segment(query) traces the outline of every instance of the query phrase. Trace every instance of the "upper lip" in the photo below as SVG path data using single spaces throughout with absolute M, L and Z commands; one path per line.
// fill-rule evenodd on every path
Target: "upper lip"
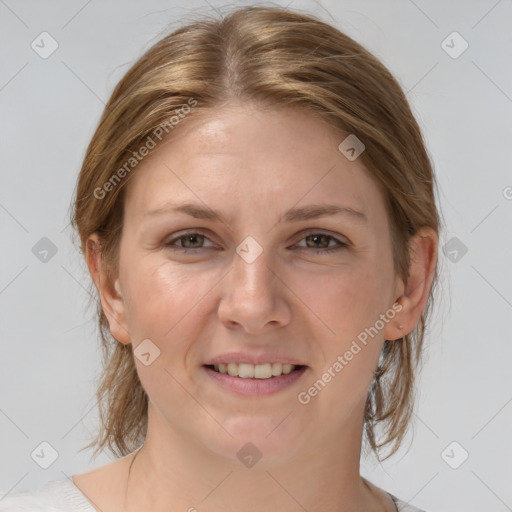
M 246 363 L 255 365 L 269 363 L 276 363 L 291 364 L 297 366 L 306 366 L 304 362 L 296 358 L 285 355 L 278 354 L 277 352 L 265 351 L 267 352 L 256 352 L 238 351 L 223 354 L 212 358 L 206 361 L 203 365 L 217 365 L 223 363 Z

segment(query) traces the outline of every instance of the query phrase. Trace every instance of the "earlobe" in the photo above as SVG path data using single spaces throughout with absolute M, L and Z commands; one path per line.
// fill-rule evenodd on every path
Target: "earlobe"
M 125 307 L 121 292 L 121 289 L 118 277 L 113 277 L 108 273 L 101 256 L 101 246 L 98 234 L 94 233 L 88 239 L 86 245 L 86 259 L 88 267 L 100 297 L 102 308 L 108 320 L 111 333 L 116 340 L 127 345 L 131 341 L 126 320 Z
M 438 236 L 436 231 L 428 227 L 423 227 L 412 237 L 409 243 L 410 259 L 409 276 L 406 283 L 400 281 L 401 295 L 397 298 L 395 304 L 400 304 L 400 309 L 395 316 L 395 320 L 387 325 L 384 338 L 390 340 L 401 338 L 412 331 L 419 321 L 426 306 L 433 280 L 437 262 Z

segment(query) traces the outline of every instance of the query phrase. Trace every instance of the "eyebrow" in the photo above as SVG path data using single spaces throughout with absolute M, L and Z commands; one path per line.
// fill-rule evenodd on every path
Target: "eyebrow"
M 339 215 L 345 215 L 367 224 L 368 219 L 365 213 L 350 207 L 346 207 L 335 204 L 313 204 L 308 206 L 291 208 L 282 215 L 279 222 L 295 222 L 308 220 L 326 216 Z M 144 217 L 164 214 L 179 213 L 183 213 L 198 219 L 211 220 L 218 220 L 229 225 L 229 220 L 220 212 L 211 208 L 199 204 L 189 203 L 184 203 L 178 205 L 168 204 L 161 207 L 149 210 L 144 213 Z

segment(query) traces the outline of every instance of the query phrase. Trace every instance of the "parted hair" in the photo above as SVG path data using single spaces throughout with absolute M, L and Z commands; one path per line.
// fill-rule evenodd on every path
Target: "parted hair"
M 123 223 L 124 189 L 137 169 L 125 165 L 149 138 L 164 127 L 169 137 L 181 127 L 168 122 L 171 118 L 180 119 L 180 123 L 235 100 L 254 102 L 266 108 L 301 108 L 326 121 L 335 130 L 355 136 L 366 145 L 360 159 L 383 193 L 390 224 L 390 232 L 395 272 L 406 281 L 409 274 L 409 239 L 424 225 L 439 233 L 441 220 L 435 197 L 436 185 L 433 169 L 421 131 L 401 86 L 379 59 L 337 28 L 311 15 L 278 7 L 243 7 L 219 17 L 203 16 L 165 36 L 150 47 L 130 68 L 114 88 L 86 151 L 76 184 L 70 221 L 78 236 L 81 253 L 87 258 L 87 238 L 95 232 L 99 236 L 102 262 L 111 277 L 118 274 L 118 253 Z M 420 365 L 424 335 L 434 302 L 434 293 L 438 280 L 437 264 L 425 309 L 413 331 L 397 340 L 386 340 L 367 396 L 364 417 L 364 434 L 367 445 L 379 460 L 385 460 L 397 451 L 406 434 L 414 407 L 415 379 Z M 96 289 L 91 282 L 103 353 L 103 370 L 98 376 L 96 395 L 100 421 L 90 444 L 81 449 L 95 447 L 94 454 L 107 447 L 114 455 L 125 456 L 143 444 L 147 430 L 148 397 L 139 380 L 135 364 L 132 344 L 123 344 L 113 338 Z M 390 449 L 385 458 L 380 455 L 384 447 Z M 193 99 L 194 108 L 184 109 Z

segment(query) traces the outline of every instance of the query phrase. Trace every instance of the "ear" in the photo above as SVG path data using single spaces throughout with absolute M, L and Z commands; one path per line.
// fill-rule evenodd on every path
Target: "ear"
M 128 328 L 126 321 L 125 306 L 120 285 L 119 278 L 110 274 L 107 270 L 106 265 L 102 258 L 100 239 L 96 233 L 92 233 L 86 241 L 86 260 L 89 270 L 99 294 L 103 310 L 108 320 L 111 333 L 116 340 L 122 343 L 127 344 L 131 342 Z
M 392 308 L 397 311 L 394 321 L 387 324 L 384 335 L 385 339 L 390 340 L 399 339 L 413 330 L 419 321 L 426 306 L 433 280 L 437 261 L 438 243 L 438 234 L 431 227 L 422 227 L 409 241 L 410 264 L 408 280 L 398 279 L 395 293 L 396 298 Z M 399 325 L 403 325 L 403 329 L 399 329 Z

